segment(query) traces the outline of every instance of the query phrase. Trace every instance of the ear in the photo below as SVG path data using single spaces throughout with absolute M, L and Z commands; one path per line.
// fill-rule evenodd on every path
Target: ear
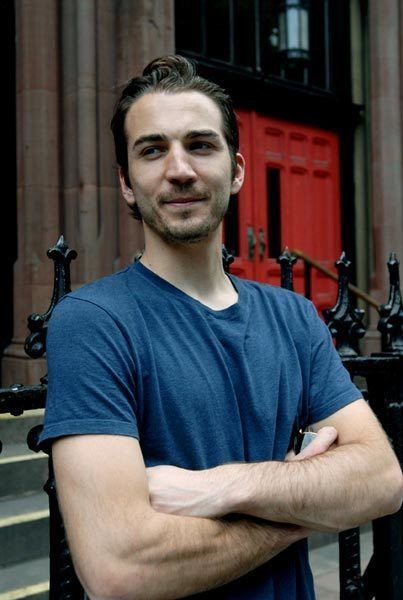
M 122 167 L 118 167 L 118 173 L 120 189 L 123 197 L 128 205 L 133 206 L 135 203 L 134 195 L 131 187 L 127 184 L 124 173 Z
M 243 156 L 239 152 L 236 155 L 236 162 L 237 164 L 235 174 L 231 184 L 231 194 L 237 194 L 240 190 L 243 184 L 245 173 L 245 161 Z

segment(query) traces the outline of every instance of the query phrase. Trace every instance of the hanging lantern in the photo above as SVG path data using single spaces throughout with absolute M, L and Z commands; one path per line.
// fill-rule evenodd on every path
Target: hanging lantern
M 309 0 L 285 0 L 280 2 L 279 11 L 279 51 L 282 55 L 285 61 L 292 61 L 303 62 L 309 60 Z

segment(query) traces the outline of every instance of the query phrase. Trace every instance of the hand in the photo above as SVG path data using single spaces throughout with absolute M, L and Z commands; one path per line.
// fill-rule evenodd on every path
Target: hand
M 331 426 L 327 426 L 318 430 L 316 437 L 305 447 L 303 451 L 296 455 L 293 451 L 288 452 L 285 461 L 298 461 L 314 457 L 323 453 L 330 449 L 334 446 L 338 436 L 337 430 Z
M 157 511 L 171 514 L 204 517 L 218 517 L 225 514 L 221 500 L 223 491 L 218 482 L 214 477 L 214 469 L 198 471 L 188 470 L 173 466 L 163 465 L 145 469 L 148 480 L 150 500 L 153 508 Z
M 150 501 L 152 506 L 156 511 L 170 514 L 214 518 L 221 517 L 231 512 L 226 504 L 227 496 L 225 477 L 220 472 L 220 467 L 198 471 L 190 470 L 168 465 L 161 465 L 145 469 L 148 480 Z M 287 454 L 286 461 L 300 461 L 323 453 L 330 449 L 337 438 L 338 432 L 334 427 L 328 426 L 320 429 L 316 437 L 300 454 L 296 455 L 292 452 Z

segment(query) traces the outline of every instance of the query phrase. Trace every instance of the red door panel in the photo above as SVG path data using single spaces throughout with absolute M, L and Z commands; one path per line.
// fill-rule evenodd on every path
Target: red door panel
M 247 163 L 245 185 L 239 199 L 238 225 L 239 235 L 239 252 L 232 270 L 235 274 L 279 285 L 280 273 L 276 258 L 284 247 L 298 248 L 330 269 L 341 250 L 338 141 L 336 134 L 305 125 L 291 123 L 260 115 L 254 112 L 236 111 L 240 118 L 241 128 L 240 134 L 241 148 Z M 334 304 L 337 289 L 336 284 L 312 269 L 312 298 L 319 310 Z M 303 265 L 300 260 L 294 268 L 294 285 L 297 292 L 304 293 Z M 253 256 L 248 251 L 247 234 L 252 229 L 256 244 Z

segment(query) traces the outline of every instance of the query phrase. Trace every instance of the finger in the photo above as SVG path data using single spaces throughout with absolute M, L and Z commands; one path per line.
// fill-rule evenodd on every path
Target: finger
M 330 426 L 327 426 L 320 429 L 314 439 L 304 449 L 301 453 L 296 456 L 293 460 L 301 460 L 315 456 L 319 455 L 327 451 L 337 439 L 338 433 L 334 427 Z
M 338 432 L 336 428 L 332 426 L 325 426 L 318 430 L 317 435 L 317 436 L 322 437 L 325 444 L 327 440 L 328 447 L 336 441 L 338 436 Z

